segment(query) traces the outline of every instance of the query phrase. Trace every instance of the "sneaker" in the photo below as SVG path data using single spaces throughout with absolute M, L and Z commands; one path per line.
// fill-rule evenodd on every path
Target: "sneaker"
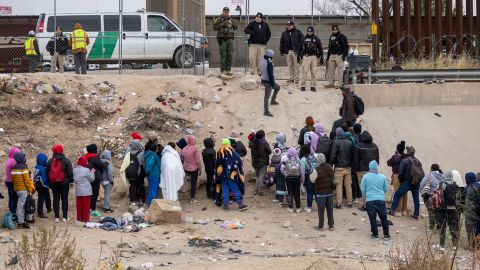
M 38 217 L 40 218 L 44 218 L 42 219 L 49 218 L 43 214 L 39 214 Z
M 112 213 L 115 211 L 111 209 L 104 209 L 103 211 L 106 213 Z
M 391 210 L 389 210 L 388 213 L 388 215 L 393 216 L 395 216 L 395 212 L 394 212 Z
M 404 210 L 401 214 L 403 215 L 401 216 L 408 216 L 407 212 L 405 211 Z
M 415 220 L 418 220 L 418 216 L 412 215 L 410 217 Z
M 379 239 L 378 235 L 373 235 L 372 233 L 371 238 L 373 240 L 378 240 Z
M 300 90 L 302 91 L 306 91 L 306 88 L 302 86 Z
M 59 218 L 55 218 L 55 223 L 59 223 L 60 219 L 59 221 Z
M 334 231 L 334 227 L 329 227 L 329 231 Z
M 291 213 L 295 212 L 294 211 L 293 208 L 288 208 L 287 211 Z
M 302 209 L 300 208 L 298 208 L 298 210 L 297 208 L 295 212 L 297 213 L 301 213 Z
M 307 207 L 303 209 L 306 211 L 304 212 L 311 213 L 312 209 Z
M 352 206 L 352 203 L 347 203 L 347 208 L 352 208 L 353 204 Z
M 30 229 L 31 228 L 29 224 L 27 223 L 19 223 L 18 226 L 18 228 L 26 229 Z
M 271 113 L 267 111 L 268 112 L 264 112 L 264 115 L 269 117 L 273 117 L 273 113 L 272 115 Z
M 240 205 L 242 206 L 239 206 L 238 210 L 240 211 L 244 211 L 248 209 L 248 206 L 244 204 Z
M 62 220 L 65 224 L 68 220 L 69 222 L 69 218 L 64 218 Z
M 322 227 L 317 227 L 317 230 L 320 231 L 324 231 L 324 228 Z
M 390 235 L 384 235 L 383 240 L 385 241 L 389 241 L 391 239 Z
M 311 87 L 310 89 L 312 92 L 316 92 L 316 88 L 315 87 Z
M 198 201 L 194 199 L 192 199 L 191 198 L 190 203 L 197 203 Z
M 276 101 L 272 101 L 271 100 L 270 105 L 278 105 L 280 104 Z
M 328 84 L 324 85 L 324 88 L 332 88 L 335 86 L 332 84 Z
M 273 199 L 275 200 L 272 200 L 273 203 L 279 203 L 279 200 Z
M 445 248 L 443 247 L 439 247 L 438 249 L 440 253 L 444 253 L 445 252 Z

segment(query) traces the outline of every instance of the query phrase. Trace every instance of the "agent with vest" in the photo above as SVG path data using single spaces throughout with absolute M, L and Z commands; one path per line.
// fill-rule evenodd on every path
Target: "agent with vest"
M 327 58 L 328 65 L 327 69 L 327 75 L 329 82 L 324 88 L 333 88 L 331 87 L 339 88 L 343 83 L 343 76 L 344 62 L 348 55 L 349 47 L 347 38 L 339 31 L 338 25 L 332 25 L 332 34 L 329 39 L 329 42 Z
M 305 87 L 307 78 L 308 71 L 311 75 L 310 90 L 314 92 L 316 91 L 316 78 L 315 74 L 317 65 L 323 64 L 323 51 L 321 41 L 314 33 L 314 29 L 311 25 L 307 29 L 307 33 L 301 43 L 298 50 L 297 57 L 297 62 L 301 64 L 300 70 L 301 76 L 301 91 L 305 91 Z
M 62 73 L 64 72 L 64 67 L 65 57 L 69 48 L 69 43 L 60 26 L 57 26 L 56 32 L 54 36 L 50 40 L 47 44 L 46 48 L 52 57 L 51 58 L 51 72 L 54 73 L 56 72 L 57 62 L 58 64 L 59 72 Z
M 231 18 L 229 14 L 230 12 L 228 7 L 224 7 L 223 12 L 220 17 L 216 18 L 214 22 L 213 29 L 218 32 L 217 36 L 217 40 L 219 44 L 220 55 L 221 59 L 221 71 L 222 75 L 232 76 L 231 68 L 233 59 L 233 47 L 234 31 L 238 29 L 237 23 Z
M 260 65 L 263 59 L 265 53 L 265 49 L 267 44 L 271 37 L 271 33 L 269 25 L 264 21 L 262 13 L 258 12 L 256 16 L 254 21 L 250 22 L 244 30 L 245 34 L 249 35 L 249 53 L 250 71 L 251 75 L 255 75 L 257 73 L 261 73 L 260 69 Z
M 74 55 L 75 73 L 78 74 L 83 73 L 81 74 L 86 74 L 87 65 L 86 61 L 87 53 L 87 47 L 89 44 L 89 39 L 86 31 L 84 31 L 80 23 L 76 23 L 74 27 L 74 31 L 71 33 L 71 37 L 69 43 L 72 49 Z
M 28 68 L 29 73 L 34 73 L 37 67 L 38 60 L 40 55 L 40 53 L 37 40 L 35 37 L 35 33 L 34 31 L 30 31 L 26 40 L 25 39 L 24 47 L 26 52 L 26 56 L 28 61 L 29 70 Z
M 297 53 L 299 49 L 301 43 L 304 37 L 301 31 L 295 27 L 294 21 L 290 20 L 287 24 L 286 30 L 282 34 L 280 41 L 280 52 L 281 56 L 286 55 L 287 63 L 289 70 L 289 80 L 286 81 L 289 83 L 299 83 L 299 67 L 297 61 L 296 63 L 297 57 Z

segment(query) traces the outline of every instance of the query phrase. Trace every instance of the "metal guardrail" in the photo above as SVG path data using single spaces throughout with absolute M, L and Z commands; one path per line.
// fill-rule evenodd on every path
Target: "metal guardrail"
M 480 69 L 472 70 L 461 69 L 449 70 L 399 70 L 377 71 L 373 72 L 370 68 L 367 74 L 364 73 L 364 75 L 367 79 L 367 83 L 371 84 L 373 82 L 414 82 L 437 81 L 480 81 Z M 355 77 L 352 81 L 355 82 L 356 78 L 355 72 L 351 75 Z

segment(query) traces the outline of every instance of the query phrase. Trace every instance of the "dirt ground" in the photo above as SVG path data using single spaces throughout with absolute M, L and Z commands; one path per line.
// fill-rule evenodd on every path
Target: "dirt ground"
M 55 84 L 64 90 L 65 94 L 40 94 L 27 86 L 25 91 L 11 95 L 0 94 L 0 136 L 0 151 L 14 144 L 26 152 L 29 167 L 33 169 L 36 154 L 42 151 L 49 154 L 52 144 L 63 143 L 68 158 L 75 162 L 86 144 L 109 141 L 115 145 L 114 155 L 127 147 L 130 132 L 136 131 L 144 135 L 153 128 L 158 132 L 162 144 L 177 140 L 187 132 L 193 131 L 202 147 L 203 138 L 214 135 L 219 139 L 228 136 L 233 128 L 242 134 L 242 140 L 246 143 L 246 137 L 252 130 L 265 129 L 268 142 L 273 143 L 277 132 L 286 133 L 288 145 L 296 145 L 298 131 L 303 127 L 305 117 L 311 115 L 329 129 L 337 116 L 341 98 L 340 90 L 318 88 L 318 92 L 300 92 L 297 86 L 283 83 L 279 98 L 280 106 L 272 107 L 273 118 L 263 117 L 263 90 L 260 85 L 255 90 L 247 91 L 238 87 L 244 75 L 236 74 L 234 79 L 223 82 L 214 76 L 158 76 L 133 74 L 121 75 L 71 75 L 34 74 L 16 76 L 21 81 Z M 110 257 L 114 250 L 119 250 L 123 268 L 142 269 L 142 264 L 152 262 L 155 269 L 295 269 L 388 269 L 388 254 L 396 246 L 410 246 L 417 238 L 425 236 L 425 217 L 416 222 L 406 217 L 391 218 L 394 225 L 390 227 L 392 240 L 388 242 L 371 240 L 367 213 L 354 208 L 335 210 L 335 231 L 318 232 L 313 228 L 318 222 L 315 203 L 311 213 L 292 214 L 271 202 L 274 195 L 273 188 L 265 192 L 265 196 L 252 196 L 254 183 L 248 182 L 245 201 L 250 207 L 245 213 L 232 210 L 225 212 L 206 199 L 205 188 L 200 187 L 197 197 L 200 202 L 193 204 L 187 203 L 187 193 L 181 194 L 184 218 L 208 220 L 206 225 L 183 222 L 179 225 L 159 225 L 146 228 L 137 233 L 109 232 L 98 229 L 78 228 L 74 220 L 76 215 L 73 191 L 70 192 L 70 221 L 57 226 L 67 227 L 77 241 L 78 248 L 87 259 L 87 269 L 99 269 L 100 261 Z M 413 128 L 404 128 L 406 121 L 394 125 L 391 117 L 422 118 L 422 112 L 431 108 L 401 109 L 375 108 L 363 117 L 364 128 L 370 130 L 381 151 L 381 169 L 388 177 L 391 173 L 384 164 L 401 137 L 402 130 L 413 140 L 416 134 L 426 134 L 432 127 L 424 123 Z M 115 212 L 109 216 L 120 217 L 128 208 L 127 190 L 118 176 L 119 160 L 115 158 L 117 173 L 112 203 Z M 199 236 L 222 240 L 222 247 L 214 249 L 188 246 L 188 236 Z M 244 229 L 228 230 L 218 226 L 216 220 L 241 220 L 245 225 Z M 109 103 L 107 95 L 97 90 L 93 96 L 94 84 L 107 81 L 115 86 Z M 476 115 L 480 112 L 480 106 L 464 108 L 449 106 L 440 109 L 454 113 Z M 456 126 L 448 136 L 459 139 L 467 124 L 461 124 L 462 117 L 448 120 Z M 6 261 L 13 243 L 0 243 L 1 266 Z M 416 144 L 438 144 L 443 141 L 442 135 L 431 138 L 420 136 L 426 141 L 415 140 Z M 16 242 L 25 231 L 0 229 L 0 233 L 9 233 Z M 155 99 L 161 95 L 175 99 L 175 104 L 164 106 Z M 462 160 L 466 168 L 477 168 L 473 158 L 454 157 Z M 53 218 L 37 221 L 33 227 L 54 225 Z M 203 108 L 199 111 L 191 110 L 192 102 L 202 101 Z M 467 252 L 460 248 L 458 263 L 466 261 Z M 426 165 L 434 161 L 435 152 L 421 154 L 427 157 Z M 3 215 L 7 210 L 6 200 L 0 200 L 0 211 Z M 458 143 L 467 148 L 460 140 L 449 139 L 448 144 Z M 0 192 L 6 195 L 5 185 L 0 185 Z M 0 161 L 2 169 L 6 160 L 5 155 Z M 247 166 L 248 176 L 252 176 L 252 169 Z M 438 242 L 438 233 L 434 233 L 434 242 Z M 161 108 L 166 114 L 151 108 Z M 465 245 L 465 237 L 463 233 L 461 243 Z M 447 152 L 441 144 L 437 148 Z M 306 204 L 302 194 L 302 208 Z M 92 111 L 91 106 L 99 108 Z

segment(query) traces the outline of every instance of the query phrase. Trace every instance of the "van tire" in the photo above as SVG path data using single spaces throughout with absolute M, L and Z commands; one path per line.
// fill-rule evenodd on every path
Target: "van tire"
M 185 58 L 184 68 L 192 68 L 195 64 L 193 49 L 191 46 L 185 46 L 184 49 L 184 60 Z M 176 51 L 174 58 L 175 64 L 178 68 L 181 68 L 182 66 L 182 47 L 180 46 Z
M 42 72 L 50 72 L 51 70 L 51 66 L 49 65 L 44 65 L 46 66 L 42 66 Z
M 74 61 L 74 57 L 72 53 L 70 52 L 65 56 L 64 69 L 66 71 L 74 71 L 75 69 Z

